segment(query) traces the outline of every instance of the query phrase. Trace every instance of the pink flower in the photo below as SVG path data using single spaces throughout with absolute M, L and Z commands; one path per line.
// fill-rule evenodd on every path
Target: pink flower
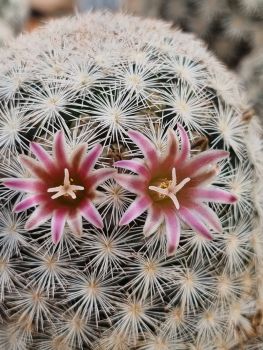
M 127 160 L 122 160 L 115 163 L 116 166 L 129 170 L 139 175 L 124 174 L 120 173 L 115 176 L 117 182 L 131 192 L 136 193 L 137 197 L 124 214 L 120 221 L 119 225 L 127 225 L 147 210 L 147 216 L 144 228 L 144 234 L 148 236 L 155 232 L 161 223 L 165 221 L 168 249 L 169 256 L 174 253 L 179 243 L 180 235 L 180 221 L 184 223 L 196 232 L 209 239 L 212 239 L 211 228 L 216 232 L 222 232 L 221 223 L 215 212 L 205 202 L 215 202 L 231 204 L 238 200 L 235 196 L 218 187 L 211 185 L 217 173 L 216 163 L 229 156 L 228 152 L 221 150 L 208 150 L 190 158 L 190 144 L 187 134 L 181 125 L 176 126 L 181 140 L 180 145 L 174 130 L 168 129 L 168 143 L 166 154 L 161 157 L 153 143 L 146 137 L 138 131 L 130 130 L 128 134 L 141 150 L 144 156 L 144 161 L 139 159 Z
M 94 170 L 94 166 L 102 151 L 102 146 L 98 144 L 90 151 L 86 154 L 87 144 L 80 144 L 69 156 L 66 151 L 64 132 L 58 131 L 54 138 L 53 157 L 48 153 L 38 144 L 32 142 L 30 146 L 32 153 L 39 159 L 37 161 L 26 155 L 21 155 L 20 160 L 33 176 L 32 178 L 9 178 L 4 181 L 4 185 L 12 189 L 29 193 L 29 195 L 15 206 L 14 211 L 19 212 L 34 206 L 38 206 L 26 222 L 26 229 L 33 230 L 51 218 L 51 230 L 54 243 L 58 243 L 62 236 L 66 221 L 75 235 L 82 235 L 82 217 L 98 228 L 103 228 L 103 221 L 93 202 L 97 195 L 96 188 L 103 182 L 112 176 L 114 172 L 114 169 L 105 168 Z

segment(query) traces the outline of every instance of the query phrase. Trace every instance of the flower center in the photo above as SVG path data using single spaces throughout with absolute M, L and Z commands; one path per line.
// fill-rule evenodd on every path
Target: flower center
M 84 188 L 83 186 L 73 185 L 74 184 L 70 183 L 74 181 L 69 177 L 69 173 L 68 169 L 64 169 L 64 180 L 63 185 L 55 187 L 50 188 L 46 191 L 49 192 L 57 192 L 50 198 L 55 199 L 62 196 L 66 197 L 70 196 L 72 199 L 76 199 L 76 195 L 75 192 L 79 190 L 84 190 Z
M 167 178 L 163 179 L 162 179 L 158 187 L 162 189 L 166 189 L 170 187 L 172 184 L 172 180 L 168 180 Z M 160 193 L 159 194 L 162 199 L 163 197 L 164 199 L 165 195 Z
M 190 180 L 190 178 L 188 177 L 184 179 L 178 184 L 177 185 L 176 171 L 174 167 L 172 170 L 172 179 L 170 180 L 166 179 L 168 178 L 163 179 L 159 182 L 158 186 L 149 186 L 150 191 L 154 191 L 158 194 L 159 200 L 166 198 L 164 197 L 169 197 L 173 202 L 177 210 L 181 207 L 180 206 L 177 198 L 176 195 Z

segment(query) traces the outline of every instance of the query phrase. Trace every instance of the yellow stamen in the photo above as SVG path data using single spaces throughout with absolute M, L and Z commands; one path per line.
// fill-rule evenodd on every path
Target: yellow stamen
M 167 178 L 161 180 L 161 182 L 157 185 L 159 186 L 149 186 L 149 189 L 153 191 L 157 192 L 160 199 L 164 199 L 165 197 L 169 197 L 173 202 L 177 210 L 180 208 L 180 207 L 176 194 L 178 192 L 190 181 L 190 178 L 188 177 L 184 179 L 178 184 L 177 185 L 176 171 L 174 167 L 172 170 L 172 180 L 168 180 Z

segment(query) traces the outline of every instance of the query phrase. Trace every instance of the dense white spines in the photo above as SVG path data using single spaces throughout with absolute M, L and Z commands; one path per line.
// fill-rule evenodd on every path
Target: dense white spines
M 144 338 L 148 332 L 157 325 L 162 315 L 158 309 L 158 304 L 153 304 L 148 300 L 143 300 L 138 297 L 134 296 L 128 296 L 117 304 L 118 308 L 113 318 L 114 327 L 122 334 L 132 341 L 137 340 L 140 333 Z
M 184 263 L 177 268 L 176 275 L 176 284 L 175 282 L 173 288 L 171 291 L 171 305 L 179 305 L 188 312 L 195 312 L 196 308 L 204 306 L 206 302 L 209 302 L 214 296 L 215 291 L 211 288 L 214 286 L 214 281 L 212 276 L 210 275 L 208 267 L 197 263 L 189 266 Z
M 222 141 L 223 141 L 225 147 L 228 151 L 231 147 L 239 158 L 244 154 L 244 137 L 246 130 L 247 125 L 242 120 L 240 117 L 240 112 L 228 107 L 224 107 L 220 103 L 216 112 L 214 118 L 210 120 L 211 129 L 211 133 L 214 135 L 213 146 L 215 146 Z
M 166 108 L 167 118 L 171 115 L 176 115 L 176 121 L 180 123 L 184 123 L 190 130 L 197 130 L 202 133 L 202 124 L 205 123 L 208 116 L 212 114 L 210 97 L 207 93 L 200 90 L 193 90 L 193 87 L 186 84 L 182 82 L 177 85 L 176 84 L 165 94 L 164 99 L 167 106 Z
M 10 157 L 14 155 L 22 152 L 28 149 L 28 146 L 26 142 L 25 134 L 29 131 L 28 122 L 28 118 L 24 113 L 22 108 L 17 108 L 13 105 L 10 106 L 6 105 L 2 105 L 0 115 L 0 145 L 2 153 L 6 159 L 10 159 Z
M 3 209 L 0 215 L 0 256 L 10 258 L 14 255 L 21 256 L 21 247 L 28 246 L 27 233 L 24 227 L 26 218 L 26 216 L 24 215 L 12 213 L 11 207 Z
M 121 295 L 118 291 L 118 283 L 117 279 L 113 279 L 112 276 L 104 276 L 98 273 L 91 274 L 86 272 L 83 274 L 78 273 L 78 277 L 70 279 L 70 284 L 67 290 L 67 301 L 73 304 L 71 308 L 76 310 L 76 313 L 82 316 L 86 319 L 95 318 L 97 323 L 99 321 L 101 312 L 107 316 L 113 310 L 117 300 L 121 299 Z
M 176 277 L 172 267 L 169 266 L 169 262 L 164 255 L 160 254 L 155 254 L 151 251 L 143 254 L 138 253 L 134 255 L 134 258 L 125 274 L 129 276 L 129 281 L 127 285 L 131 293 L 137 294 L 144 300 L 149 296 L 152 300 L 155 296 L 159 296 L 162 300 L 166 288 L 169 288 L 169 286 Z
M 230 154 L 228 159 L 217 164 L 215 185 L 234 193 L 239 198 L 235 205 L 212 204 L 212 208 L 219 218 L 223 228 L 222 233 L 214 233 L 211 241 L 205 239 L 183 224 L 181 238 L 176 254 L 168 258 L 166 248 L 166 227 L 164 221 L 149 238 L 143 235 L 144 214 L 129 225 L 118 226 L 120 219 L 129 206 L 134 202 L 135 196 L 116 182 L 114 177 L 123 171 L 116 167 L 114 176 L 97 187 L 95 205 L 103 219 L 104 228 L 96 228 L 83 218 L 83 236 L 74 235 L 68 224 L 59 243 L 55 246 L 50 235 L 51 227 L 50 221 L 31 231 L 26 230 L 24 225 L 32 209 L 17 214 L 13 212 L 14 205 L 25 195 L 0 184 L 1 202 L 0 227 L 0 348 L 12 350 L 33 348 L 47 350 L 172 350 L 176 349 L 223 350 L 244 344 L 254 333 L 255 317 L 262 311 L 263 299 L 261 286 L 263 246 L 262 227 L 263 208 L 261 171 L 263 167 L 261 133 L 257 120 L 244 117 L 246 105 L 233 77 L 191 36 L 171 29 L 169 24 L 150 20 L 143 21 L 126 16 L 96 13 L 76 18 L 51 22 L 48 27 L 22 37 L 0 53 L 0 136 L 1 178 L 32 178 L 30 172 L 23 166 L 18 155 L 22 153 L 35 159 L 30 142 L 35 141 L 52 155 L 54 133 L 61 129 L 65 132 L 68 157 L 84 143 L 89 151 L 100 142 L 103 148 L 94 169 L 114 167 L 115 161 L 135 159 L 139 163 L 143 152 L 130 138 L 126 131 L 131 129 L 139 131 L 153 142 L 159 156 L 165 156 L 169 140 L 169 128 L 174 129 L 178 137 L 180 148 L 183 141 L 176 124 L 181 123 L 190 139 L 192 156 L 211 148 L 228 150 Z

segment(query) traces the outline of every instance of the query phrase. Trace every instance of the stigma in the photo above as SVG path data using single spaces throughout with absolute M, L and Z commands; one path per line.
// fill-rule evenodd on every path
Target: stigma
M 74 181 L 69 177 L 69 173 L 68 169 L 65 168 L 64 171 L 64 178 L 63 185 L 57 186 L 58 187 L 53 187 L 48 189 L 47 192 L 57 192 L 50 198 L 55 199 L 61 197 L 61 196 L 68 197 L 68 196 L 72 198 L 72 199 L 76 199 L 76 195 L 75 192 L 80 190 L 84 190 L 84 187 L 82 186 L 75 185 L 70 182 Z
M 154 191 L 158 194 L 160 200 L 166 198 L 166 197 L 170 198 L 173 202 L 177 210 L 181 209 L 180 208 L 180 205 L 176 195 L 191 179 L 188 176 L 177 184 L 176 170 L 174 167 L 172 170 L 172 179 L 170 180 L 166 179 L 162 179 L 158 186 L 149 186 L 149 190 Z

